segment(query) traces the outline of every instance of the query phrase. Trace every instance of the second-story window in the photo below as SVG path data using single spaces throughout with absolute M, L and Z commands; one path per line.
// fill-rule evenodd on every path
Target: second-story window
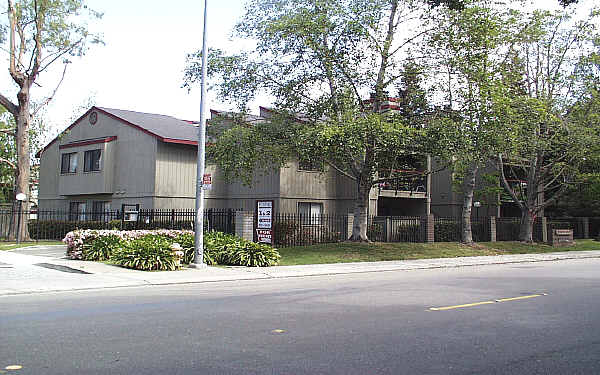
M 61 159 L 61 174 L 76 173 L 77 169 L 77 153 L 65 153 L 67 154 L 62 154 Z
M 85 151 L 84 158 L 84 172 L 99 171 L 101 170 L 101 150 L 99 149 L 93 150 Z

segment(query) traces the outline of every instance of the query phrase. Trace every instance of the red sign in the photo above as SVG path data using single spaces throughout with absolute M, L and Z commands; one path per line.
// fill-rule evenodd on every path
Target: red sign
M 204 191 L 205 190 L 210 190 L 212 186 L 212 175 L 210 174 L 205 174 L 204 173 L 202 183 Z

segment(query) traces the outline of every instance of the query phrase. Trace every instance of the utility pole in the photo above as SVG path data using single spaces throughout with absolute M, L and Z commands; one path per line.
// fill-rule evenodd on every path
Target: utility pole
M 195 249 L 194 262 L 189 266 L 193 268 L 202 268 L 206 267 L 203 260 L 204 250 L 203 232 L 204 222 L 204 200 L 203 177 L 205 173 L 205 155 L 206 133 L 205 105 L 206 99 L 207 51 L 207 45 L 206 41 L 207 29 L 207 0 L 204 0 L 204 16 L 203 35 L 202 58 L 201 92 L 200 113 L 200 123 L 198 127 L 198 146 L 197 169 L 195 217 Z

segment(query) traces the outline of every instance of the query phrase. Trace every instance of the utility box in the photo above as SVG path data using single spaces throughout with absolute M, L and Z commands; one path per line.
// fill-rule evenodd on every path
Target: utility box
M 553 229 L 550 233 L 549 244 L 556 247 L 573 246 L 574 244 L 573 233 L 573 229 Z

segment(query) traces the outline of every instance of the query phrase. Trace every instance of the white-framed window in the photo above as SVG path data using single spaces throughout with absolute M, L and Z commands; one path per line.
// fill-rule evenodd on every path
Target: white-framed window
M 102 154 L 100 149 L 85 151 L 84 156 L 84 172 L 88 172 L 99 171 L 101 170 L 101 156 Z
M 77 170 L 77 166 L 78 162 L 77 153 L 66 153 L 61 155 L 61 174 L 77 173 L 76 172 Z
M 298 202 L 298 212 L 301 218 L 301 223 L 305 225 L 320 225 L 322 220 L 323 207 L 323 203 L 305 202 Z

